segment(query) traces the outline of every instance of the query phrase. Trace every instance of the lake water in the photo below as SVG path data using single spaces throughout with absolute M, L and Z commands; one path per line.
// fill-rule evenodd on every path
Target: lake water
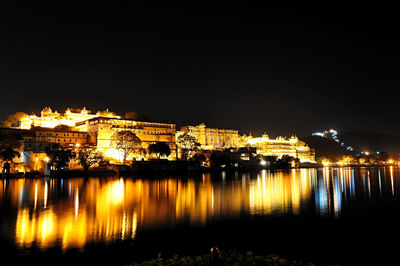
M 400 222 L 400 168 L 341 168 L 299 169 L 282 172 L 259 171 L 250 173 L 226 172 L 176 177 L 156 177 L 149 178 L 131 177 L 40 179 L 0 179 L 0 224 L 2 255 L 39 259 L 49 256 L 95 260 L 107 259 L 122 264 L 155 256 L 160 252 L 166 256 L 177 254 L 205 254 L 213 245 L 223 249 L 237 249 L 274 253 L 291 258 L 317 262 L 341 263 L 376 262 L 380 264 L 391 263 L 397 258 Z

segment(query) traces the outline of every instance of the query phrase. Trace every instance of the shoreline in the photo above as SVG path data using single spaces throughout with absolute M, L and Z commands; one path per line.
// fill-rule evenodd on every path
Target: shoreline
M 18 173 L 0 174 L 3 179 L 13 178 L 11 179 L 28 178 L 38 178 L 49 177 L 53 178 L 78 177 L 101 177 L 124 176 L 135 176 L 140 175 L 147 178 L 152 175 L 184 175 L 227 172 L 254 172 L 262 170 L 277 171 L 289 171 L 295 169 L 308 169 L 313 168 L 317 169 L 326 168 L 370 168 L 393 167 L 400 167 L 397 165 L 351 165 L 341 166 L 337 165 L 325 166 L 320 164 L 313 166 L 300 166 L 282 169 L 278 168 L 261 167 L 233 167 L 221 168 L 213 167 L 215 168 L 207 167 L 181 167 L 177 168 L 173 167 L 152 167 L 152 165 L 143 168 L 125 165 L 114 165 L 108 168 L 92 168 L 87 171 L 80 169 L 70 169 L 57 171 L 53 171 L 49 176 L 38 172 Z

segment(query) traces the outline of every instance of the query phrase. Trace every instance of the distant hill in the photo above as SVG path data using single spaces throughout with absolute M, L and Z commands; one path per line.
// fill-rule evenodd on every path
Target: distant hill
M 315 149 L 316 155 L 316 157 L 330 157 L 342 155 L 348 155 L 352 154 L 351 152 L 347 150 L 334 140 L 317 136 L 307 136 L 309 137 L 305 137 L 299 138 L 303 141 L 308 144 L 311 148 Z
M 371 151 L 369 152 L 384 151 L 390 153 L 400 153 L 400 136 L 397 136 L 379 133 L 369 132 L 355 132 L 350 131 L 344 132 L 339 134 L 339 138 L 345 143 L 352 146 L 356 151 Z
M 363 132 L 346 131 L 342 132 L 339 132 L 338 137 L 345 145 L 354 147 L 355 154 L 362 151 L 367 151 L 371 152 L 382 151 L 389 153 L 400 153 L 400 136 L 395 136 L 386 134 L 370 132 Z M 307 143 L 309 146 L 316 150 L 316 154 L 318 157 L 323 156 L 331 156 L 343 154 L 352 154 L 338 143 L 331 139 L 321 137 L 317 136 L 308 136 L 300 138 L 300 139 Z

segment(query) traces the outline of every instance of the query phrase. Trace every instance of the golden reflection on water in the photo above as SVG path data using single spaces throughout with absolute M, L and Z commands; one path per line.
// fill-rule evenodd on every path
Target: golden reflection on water
M 250 214 L 260 214 L 283 213 L 287 212 L 290 210 L 295 214 L 299 212 L 301 203 L 310 197 L 313 180 L 315 177 L 314 170 L 303 169 L 299 172 L 293 169 L 290 174 L 279 172 L 272 174 L 264 170 L 256 180 L 250 184 L 249 199 Z
M 60 246 L 65 250 L 71 248 L 82 248 L 89 242 L 99 242 L 106 243 L 118 240 L 135 239 L 138 230 L 154 227 L 167 227 L 182 223 L 205 225 L 212 220 L 227 217 L 238 217 L 243 214 L 256 215 L 285 214 L 299 214 L 304 206 L 315 206 L 316 212 L 322 215 L 339 215 L 344 201 L 355 196 L 356 191 L 364 192 L 369 198 L 381 195 L 386 187 L 393 195 L 397 173 L 392 168 L 374 173 L 375 179 L 371 178 L 369 171 L 361 170 L 357 179 L 352 168 L 325 168 L 320 170 L 312 169 L 301 169 L 288 172 L 278 172 L 260 171 L 255 177 L 245 173 L 227 177 L 226 172 L 217 177 L 206 173 L 199 179 L 178 179 L 174 178 L 157 180 L 146 179 L 114 178 L 32 179 L 0 180 L 0 202 L 7 200 L 16 211 L 15 232 L 15 242 L 20 249 L 35 246 L 42 248 Z M 379 184 L 379 193 L 374 190 Z

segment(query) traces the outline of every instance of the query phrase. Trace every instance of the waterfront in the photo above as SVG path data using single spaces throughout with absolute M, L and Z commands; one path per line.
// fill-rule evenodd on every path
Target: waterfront
M 161 252 L 165 254 L 207 252 L 211 246 L 217 245 L 221 248 L 257 249 L 310 260 L 334 262 L 357 261 L 360 252 L 370 252 L 374 259 L 389 259 L 392 246 L 388 245 L 389 241 L 398 238 L 397 225 L 400 208 L 400 169 L 395 167 L 380 168 L 315 168 L 273 172 L 265 170 L 247 173 L 227 172 L 180 177 L 158 177 L 144 179 L 135 177 L 36 179 L 4 179 L 0 181 L 0 225 L 3 250 L 15 255 L 36 255 L 51 252 L 60 256 L 74 254 L 88 258 L 96 256 L 113 256 L 115 260 L 125 263 L 137 259 L 143 259 Z M 379 245 L 368 242 L 374 237 L 380 237 Z M 366 254 L 363 261 L 369 258 Z

